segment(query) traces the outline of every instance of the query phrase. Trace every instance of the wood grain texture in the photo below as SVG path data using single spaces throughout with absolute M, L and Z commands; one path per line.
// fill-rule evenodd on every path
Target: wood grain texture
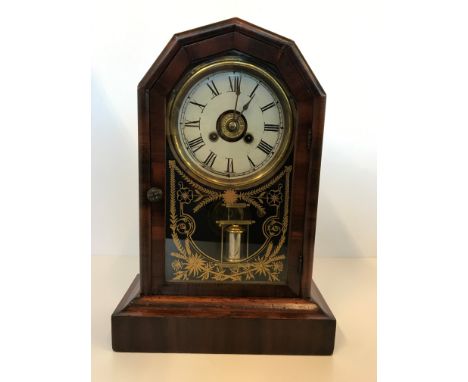
M 171 40 L 139 84 L 140 176 L 140 247 L 142 294 L 189 294 L 200 295 L 207 294 L 257 296 L 273 295 L 280 297 L 307 296 L 309 292 L 313 259 L 313 250 L 323 128 L 323 117 L 325 105 L 325 93 L 297 48 L 293 41 L 238 19 L 234 18 L 214 24 L 177 34 Z M 294 153 L 288 254 L 288 286 L 227 285 L 217 284 L 213 286 L 186 284 L 173 285 L 165 282 L 163 271 L 165 267 L 164 245 L 165 219 L 164 203 L 151 205 L 146 199 L 146 190 L 153 185 L 164 190 L 165 180 L 165 107 L 172 91 L 181 77 L 200 62 L 222 55 L 240 53 L 267 67 L 284 83 L 295 102 L 295 134 L 293 138 Z M 311 147 L 307 146 L 307 136 L 312 138 Z
M 242 298 L 176 296 L 139 296 L 139 276 L 137 276 L 112 316 L 112 346 L 114 351 L 137 352 L 223 353 L 236 354 L 277 354 L 328 355 L 333 353 L 336 324 L 333 316 L 325 313 L 328 309 L 323 303 L 320 295 L 314 296 L 321 304 L 303 299 L 289 299 L 267 298 L 260 299 Z
M 336 322 L 331 311 L 312 280 L 313 254 L 315 235 L 326 94 L 293 41 L 234 17 L 228 20 L 174 35 L 138 85 L 140 236 L 140 273 L 132 284 L 112 316 L 112 333 L 113 349 L 117 351 L 237 353 L 268 354 L 329 354 L 333 352 Z M 166 198 L 166 108 L 172 91 L 184 75 L 200 63 L 228 54 L 239 55 L 266 68 L 283 83 L 291 96 L 294 109 L 295 131 L 292 140 L 294 156 L 291 184 L 291 199 L 287 253 L 288 267 L 286 285 L 166 282 L 164 274 L 165 264 L 166 203 L 149 203 L 145 194 L 150 187 L 161 187 Z

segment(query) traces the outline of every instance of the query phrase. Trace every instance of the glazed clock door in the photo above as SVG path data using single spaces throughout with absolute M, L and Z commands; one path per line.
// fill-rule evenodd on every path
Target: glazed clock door
M 228 57 L 197 67 L 186 75 L 175 89 L 168 107 L 166 189 L 165 280 L 169 283 L 185 283 L 205 285 L 222 284 L 249 290 L 248 285 L 267 286 L 288 290 L 288 243 L 291 190 L 293 110 L 284 87 L 270 72 L 259 66 L 234 57 Z

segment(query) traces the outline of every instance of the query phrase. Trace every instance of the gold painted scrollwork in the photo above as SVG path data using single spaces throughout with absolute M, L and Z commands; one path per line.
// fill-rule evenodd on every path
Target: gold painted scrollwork
M 170 190 L 170 206 L 169 210 L 172 241 L 178 252 L 170 252 L 172 258 L 171 265 L 173 273 L 169 281 L 227 281 L 231 282 L 264 280 L 271 282 L 280 282 L 280 274 L 284 271 L 286 257 L 281 252 L 287 237 L 289 208 L 289 186 L 291 166 L 284 167 L 282 171 L 265 184 L 255 189 L 243 192 L 230 189 L 222 191 L 211 190 L 199 184 L 186 175 L 173 160 L 169 162 Z M 277 212 L 264 220 L 262 227 L 265 240 L 262 246 L 244 260 L 237 263 L 226 264 L 204 253 L 196 244 L 192 237 L 196 229 L 196 219 L 184 211 L 184 206 L 193 205 L 192 211 L 196 214 L 201 208 L 221 199 L 227 204 L 242 201 L 249 204 L 255 208 L 259 216 L 265 216 L 267 206 Z M 182 179 L 176 183 L 176 174 Z
M 276 216 L 272 216 L 268 218 L 264 221 L 263 228 L 263 232 L 265 236 L 265 237 L 269 238 L 280 235 L 283 227 L 282 223 L 278 220 Z
M 188 216 L 190 215 L 185 215 L 177 220 L 176 223 L 176 229 L 179 234 L 189 237 L 192 235 L 195 230 L 195 226 L 196 226 L 195 222 L 192 217 Z

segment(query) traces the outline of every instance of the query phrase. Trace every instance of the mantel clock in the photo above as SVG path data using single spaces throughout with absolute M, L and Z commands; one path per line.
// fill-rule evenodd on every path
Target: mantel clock
M 311 278 L 325 105 L 325 93 L 293 41 L 235 18 L 175 35 L 141 81 L 138 88 L 140 219 L 140 271 L 112 316 L 112 344 L 115 351 L 285 354 L 329 354 L 333 352 L 336 321 Z

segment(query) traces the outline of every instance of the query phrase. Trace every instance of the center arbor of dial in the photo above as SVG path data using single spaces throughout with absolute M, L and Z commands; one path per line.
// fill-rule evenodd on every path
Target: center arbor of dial
M 228 110 L 220 115 L 217 121 L 216 125 L 216 129 L 219 136 L 223 139 L 229 142 L 234 142 L 242 139 L 245 134 L 247 130 L 247 122 L 243 115 L 233 110 Z

